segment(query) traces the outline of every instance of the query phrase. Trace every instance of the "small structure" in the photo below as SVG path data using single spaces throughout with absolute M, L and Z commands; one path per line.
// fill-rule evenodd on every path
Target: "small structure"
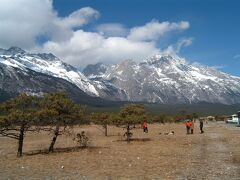
M 240 112 L 239 110 L 237 114 L 234 114 L 228 117 L 226 121 L 226 123 L 237 124 L 239 127 L 240 125 Z
M 215 117 L 213 116 L 207 116 L 206 119 L 208 121 L 215 121 Z

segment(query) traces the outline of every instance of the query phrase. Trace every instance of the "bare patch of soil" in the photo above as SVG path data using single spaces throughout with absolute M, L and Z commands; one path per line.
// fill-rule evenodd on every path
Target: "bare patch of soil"
M 204 128 L 205 134 L 200 134 L 198 127 L 198 122 L 195 125 L 195 131 L 193 135 L 186 135 L 184 124 L 157 124 L 149 125 L 149 133 L 145 133 L 140 129 L 133 130 L 133 141 L 127 143 L 122 135 L 124 134 L 124 129 L 113 127 L 109 127 L 109 136 L 105 137 L 103 133 L 99 130 L 100 126 L 93 125 L 89 126 L 75 127 L 75 132 L 81 132 L 83 129 L 91 140 L 90 147 L 86 148 L 77 147 L 70 137 L 60 137 L 57 141 L 55 153 L 47 154 L 47 148 L 52 138 L 47 134 L 27 134 L 24 144 L 24 155 L 21 159 L 16 157 L 17 142 L 11 139 L 0 137 L 0 179 L 235 179 L 239 179 L 240 175 L 240 148 L 239 144 L 240 134 L 240 128 L 220 123 L 208 123 Z M 170 132 L 175 131 L 175 135 L 164 135 L 164 132 Z

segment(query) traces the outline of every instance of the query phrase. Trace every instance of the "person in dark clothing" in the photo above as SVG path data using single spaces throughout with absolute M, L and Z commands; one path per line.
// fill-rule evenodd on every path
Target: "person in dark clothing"
M 198 120 L 200 121 L 200 129 L 201 133 L 204 133 L 203 128 L 203 120 L 202 119 Z
M 193 120 L 189 121 L 191 122 L 190 126 L 191 134 L 195 133 L 194 132 L 194 121 Z

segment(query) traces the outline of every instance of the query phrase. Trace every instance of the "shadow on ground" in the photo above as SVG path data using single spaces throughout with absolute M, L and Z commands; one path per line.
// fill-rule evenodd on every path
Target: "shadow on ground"
M 150 138 L 131 138 L 130 141 L 142 142 L 151 141 L 153 140 Z M 117 142 L 121 141 L 122 143 L 122 141 L 127 142 L 127 140 L 125 139 L 123 140 L 118 140 L 114 141 Z
M 55 148 L 53 152 L 50 153 L 48 150 L 48 149 L 39 150 L 35 150 L 23 153 L 25 155 L 30 156 L 42 154 L 46 154 L 59 153 L 76 152 L 83 150 L 89 150 L 91 151 L 100 149 L 104 148 L 108 148 L 109 147 L 104 147 L 90 146 L 84 147 L 80 146 L 78 147 L 71 147 L 59 148 Z

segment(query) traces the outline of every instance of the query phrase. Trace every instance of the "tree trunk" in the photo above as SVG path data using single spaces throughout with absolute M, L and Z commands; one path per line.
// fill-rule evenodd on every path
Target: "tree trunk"
M 21 157 L 22 155 L 23 146 L 24 134 L 24 129 L 25 131 L 24 126 L 23 124 L 20 128 L 19 136 L 18 143 L 18 150 L 17 157 Z
M 128 124 L 127 129 L 127 142 L 130 143 L 130 126 Z
M 49 152 L 53 152 L 55 143 L 56 143 L 57 138 L 59 134 L 59 125 L 57 125 L 55 131 L 54 130 L 54 135 L 52 139 L 51 143 L 49 147 Z
M 107 125 L 107 124 L 103 126 L 105 131 L 105 136 L 108 136 Z

